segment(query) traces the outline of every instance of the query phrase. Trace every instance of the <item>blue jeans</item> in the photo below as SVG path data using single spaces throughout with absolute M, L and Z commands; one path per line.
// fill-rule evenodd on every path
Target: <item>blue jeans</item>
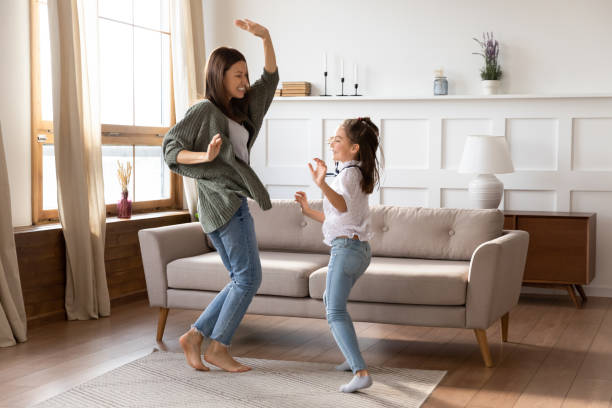
M 350 366 L 353 373 L 366 369 L 366 365 L 360 352 L 355 331 L 351 318 L 347 311 L 347 301 L 350 292 L 356 281 L 365 271 L 370 263 L 371 255 L 371 249 L 368 242 L 360 241 L 347 238 L 337 238 L 332 241 L 331 255 L 328 267 L 325 292 L 323 298 L 326 308 L 326 316 L 335 340 Z
M 196 328 L 202 335 L 217 341 L 222 344 L 228 346 L 252 299 L 260 286 L 262 277 L 260 261 L 253 220 L 250 214 L 246 198 L 244 198 L 240 207 L 227 224 L 208 234 L 229 273 L 231 281 L 218 294 L 202 313 L 192 327 Z

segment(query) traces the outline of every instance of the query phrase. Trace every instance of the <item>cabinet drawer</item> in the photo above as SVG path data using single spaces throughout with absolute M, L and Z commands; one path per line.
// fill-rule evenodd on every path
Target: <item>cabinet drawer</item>
M 579 284 L 589 284 L 588 267 L 588 228 L 589 220 L 585 218 L 560 218 L 523 216 L 516 219 L 516 229 L 527 231 L 530 235 L 530 240 L 524 277 L 524 281 L 531 282 L 553 282 Z

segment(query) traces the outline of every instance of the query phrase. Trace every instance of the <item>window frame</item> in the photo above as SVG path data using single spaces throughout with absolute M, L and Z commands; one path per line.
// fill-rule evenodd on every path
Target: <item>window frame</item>
M 31 93 L 31 193 L 32 225 L 51 222 L 57 222 L 59 218 L 58 209 L 44 210 L 43 205 L 43 175 L 42 171 L 43 163 L 43 145 L 52 145 L 54 141 L 52 121 L 42 120 L 41 81 L 40 72 L 40 63 L 39 18 L 38 5 L 44 1 L 36 0 L 30 0 L 30 71 Z M 101 124 L 101 145 L 161 146 L 164 134 L 176 123 L 173 76 L 172 48 L 170 40 L 170 127 L 133 126 L 127 125 Z M 183 208 L 183 188 L 182 177 L 170 171 L 170 197 L 166 199 L 145 201 L 137 201 L 132 203 L 133 213 L 156 212 Z M 117 215 L 117 204 L 106 204 L 106 215 L 111 217 Z M 39 135 L 44 135 L 45 140 L 39 140 Z M 133 159 L 135 164 L 134 152 Z

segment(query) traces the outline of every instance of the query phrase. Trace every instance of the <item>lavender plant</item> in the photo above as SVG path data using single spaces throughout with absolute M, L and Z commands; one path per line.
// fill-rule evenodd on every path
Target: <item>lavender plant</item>
M 473 38 L 480 46 L 483 52 L 474 52 L 473 54 L 482 56 L 485 60 L 485 64 L 483 68 L 481 68 L 481 80 L 499 80 L 502 76 L 502 70 L 498 63 L 499 49 L 499 45 L 498 41 L 494 39 L 492 31 L 489 33 L 483 33 L 483 37 L 482 41 L 475 37 Z

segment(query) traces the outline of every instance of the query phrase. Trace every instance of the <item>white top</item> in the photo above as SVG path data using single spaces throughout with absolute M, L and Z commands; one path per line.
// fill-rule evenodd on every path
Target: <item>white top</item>
M 249 163 L 249 155 L 247 147 L 249 136 L 247 129 L 243 126 L 230 118 L 228 118 L 229 128 L 229 135 L 235 155 L 246 163 Z
M 332 241 L 339 236 L 343 236 L 352 237 L 356 234 L 361 241 L 369 241 L 372 237 L 370 223 L 368 195 L 363 192 L 360 185 L 362 178 L 361 170 L 357 167 L 346 167 L 353 165 L 359 165 L 360 163 L 356 161 L 349 161 L 339 163 L 339 173 L 334 179 L 330 186 L 333 190 L 343 196 L 347 206 L 347 211 L 342 213 L 333 206 L 326 197 L 323 200 L 323 210 L 325 215 L 325 219 L 322 229 L 324 236 L 324 243 L 330 246 Z

